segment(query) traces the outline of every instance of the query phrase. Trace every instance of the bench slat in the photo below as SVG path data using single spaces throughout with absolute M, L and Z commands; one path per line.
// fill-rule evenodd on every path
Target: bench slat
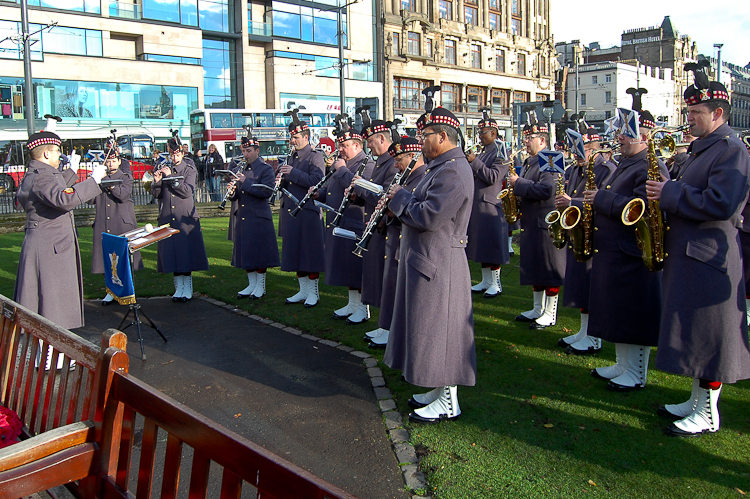
M 134 436 L 135 416 L 135 411 L 128 407 L 124 407 L 123 415 L 122 430 L 118 460 L 118 464 L 115 483 L 120 488 L 124 490 L 128 490 L 128 486 L 130 473 Z
M 225 467 L 222 474 L 222 483 L 220 495 L 220 499 L 241 499 L 242 482 L 241 478 Z
M 183 442 L 172 433 L 168 434 L 163 473 L 161 499 L 176 499 L 179 482 L 181 467 L 182 446 Z
M 137 486 L 136 499 L 151 499 L 153 483 L 156 446 L 157 442 L 158 428 L 154 422 L 147 419 L 144 423 L 141 451 L 139 462 L 138 482 Z
M 200 451 L 196 450 L 194 453 L 192 462 L 190 486 L 189 490 L 188 499 L 206 499 L 207 494 L 211 460 L 207 457 L 203 455 Z

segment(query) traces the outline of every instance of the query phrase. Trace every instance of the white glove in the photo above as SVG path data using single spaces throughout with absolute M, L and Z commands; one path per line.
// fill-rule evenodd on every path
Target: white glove
M 104 176 L 106 176 L 106 169 L 105 165 L 101 164 L 95 164 L 92 171 L 91 177 L 95 180 L 97 184 L 100 184 Z
M 75 152 L 75 150 L 68 156 L 69 162 L 69 168 L 72 170 L 77 172 L 79 168 L 81 159 L 81 156 Z

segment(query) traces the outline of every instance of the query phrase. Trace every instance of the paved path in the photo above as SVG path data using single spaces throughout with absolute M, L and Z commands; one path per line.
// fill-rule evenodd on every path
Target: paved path
M 346 352 L 286 332 L 196 298 L 187 304 L 174 304 L 167 298 L 141 300 L 145 311 L 169 340 L 166 344 L 147 324 L 143 329 L 147 359 L 142 363 L 135 327 L 128 327 L 130 373 L 178 401 L 324 479 L 363 499 L 407 498 L 401 471 L 391 446 L 368 374 L 361 360 Z M 128 307 L 116 305 L 102 307 L 97 300 L 85 304 L 86 327 L 74 331 L 98 345 L 100 336 L 104 329 L 117 327 Z

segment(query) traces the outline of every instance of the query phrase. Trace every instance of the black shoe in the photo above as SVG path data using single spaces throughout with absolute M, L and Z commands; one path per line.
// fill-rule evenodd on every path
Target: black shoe
M 621 393 L 633 391 L 638 390 L 645 388 L 646 387 L 638 385 L 634 386 L 630 386 L 620 385 L 610 380 L 606 386 L 607 390 L 617 392 L 621 392 Z
M 427 406 L 429 404 L 423 404 L 418 402 L 412 397 L 411 396 L 407 403 L 411 409 L 419 409 Z
M 339 315 L 334 312 L 332 315 L 332 318 L 338 320 L 343 320 L 348 318 L 351 314 L 345 315 Z
M 471 292 L 476 294 L 479 293 L 483 293 L 487 290 L 486 289 L 480 290 L 473 290 L 472 288 Z
M 710 433 L 709 429 L 701 432 L 695 433 L 686 432 L 677 427 L 673 424 L 672 424 L 664 429 L 664 433 L 669 436 L 672 436 L 688 438 L 695 438 L 699 437 L 705 433 Z
M 386 349 L 387 345 L 387 343 L 381 344 L 375 343 L 371 341 L 367 344 L 369 348 L 382 350 Z
M 487 299 L 495 298 L 501 295 L 502 293 L 502 291 L 500 291 L 500 292 L 493 294 L 484 293 L 483 297 Z
M 307 308 L 312 308 L 316 306 L 319 302 L 314 303 L 316 304 L 312 304 L 304 303 L 304 307 Z
M 174 302 L 178 302 L 182 300 L 181 299 L 180 297 L 172 297 L 172 301 Z
M 259 297 L 258 297 L 254 295 L 253 294 L 249 295 L 250 300 L 258 300 L 264 296 L 265 296 L 265 293 L 262 293 L 264 294 Z
M 433 424 L 438 423 L 444 421 L 448 421 L 457 419 L 460 415 L 455 416 L 451 418 L 447 417 L 447 415 L 442 415 L 438 418 L 426 418 L 418 415 L 412 411 L 409 415 L 409 420 L 414 423 Z
M 539 324 L 538 322 L 534 321 L 529 325 L 529 329 L 536 330 L 541 330 L 545 329 L 554 325 L 554 324 L 548 326 L 546 325 Z
M 533 322 L 537 319 L 532 319 L 520 314 L 515 317 L 515 320 L 521 322 Z
M 565 348 L 570 347 L 568 346 L 572 345 L 564 341 L 564 338 L 560 338 L 557 343 L 558 346 Z
M 601 348 L 597 349 L 593 347 L 587 348 L 589 349 L 583 350 L 576 349 L 569 345 L 566 349 L 566 354 L 579 355 L 593 355 L 599 353 L 601 350 Z
M 670 419 L 674 421 L 675 421 L 679 420 L 683 418 L 672 413 L 667 410 L 665 406 L 660 406 L 657 411 L 659 415 Z
M 611 378 L 607 378 L 599 374 L 596 368 L 591 370 L 591 376 L 605 381 L 609 381 L 610 379 Z
M 239 293 L 237 295 L 237 299 L 242 299 L 249 298 L 253 295 L 250 294 L 246 295 Z

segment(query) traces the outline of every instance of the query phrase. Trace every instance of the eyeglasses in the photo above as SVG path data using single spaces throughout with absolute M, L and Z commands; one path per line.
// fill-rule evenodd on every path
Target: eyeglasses
M 438 132 L 430 132 L 424 133 L 423 131 L 422 136 L 423 140 L 427 139 L 429 136 L 438 134 Z
M 479 135 L 484 135 L 492 132 L 492 130 L 481 130 L 476 133 Z

